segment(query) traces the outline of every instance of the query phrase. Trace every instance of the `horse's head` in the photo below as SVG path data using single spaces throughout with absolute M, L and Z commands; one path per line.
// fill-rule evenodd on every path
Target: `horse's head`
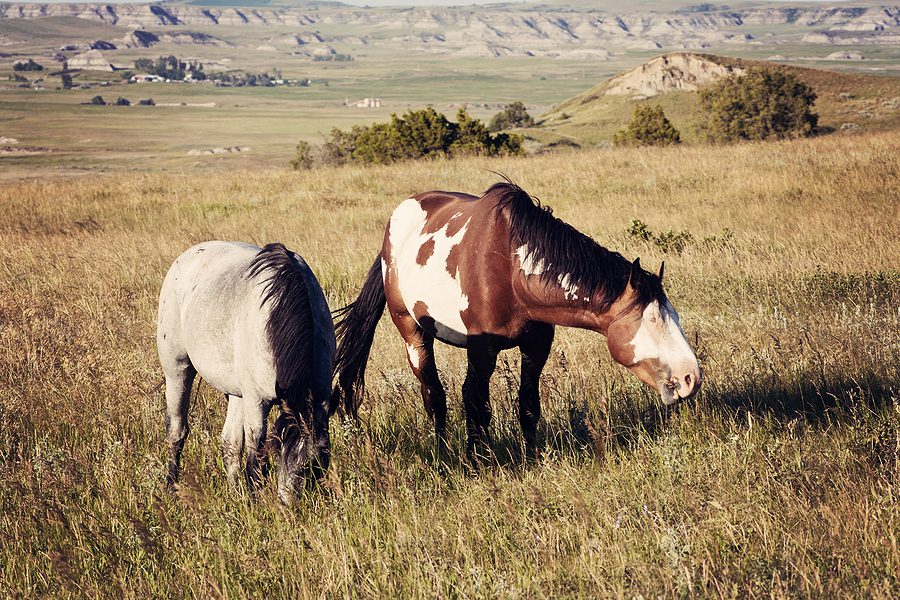
M 280 457 L 280 466 L 278 474 L 278 491 L 280 499 L 287 504 L 292 504 L 296 495 L 303 492 L 305 488 L 322 477 L 327 470 L 330 460 L 330 440 L 328 428 L 328 409 L 322 416 L 317 409 L 313 415 L 300 416 L 283 409 L 276 422 L 276 429 L 281 440 Z
M 697 359 L 688 342 L 680 325 L 678 314 L 663 294 L 648 303 L 636 302 L 639 287 L 648 283 L 640 278 L 656 277 L 642 270 L 639 260 L 634 260 L 626 291 L 614 305 L 615 315 L 607 330 L 607 341 L 610 352 L 614 360 L 626 367 L 646 384 L 658 391 L 664 404 L 671 405 L 693 396 L 699 389 L 701 382 L 701 372 Z M 661 285 L 663 270 L 662 266 L 660 271 L 656 285 Z

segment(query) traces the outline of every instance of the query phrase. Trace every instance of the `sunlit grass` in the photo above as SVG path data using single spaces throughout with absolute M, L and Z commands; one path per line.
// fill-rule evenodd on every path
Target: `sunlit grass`
M 900 451 L 900 133 L 718 148 L 601 151 L 517 159 L 435 161 L 373 168 L 218 173 L 211 176 L 124 175 L 6 184 L 0 188 L 0 588 L 11 597 L 57 596 L 402 597 L 688 596 L 759 597 L 860 595 L 887 598 L 900 594 L 898 474 Z M 519 369 L 515 353 L 503 354 L 492 385 L 494 442 L 500 464 L 477 474 L 466 468 L 460 398 L 465 355 L 459 350 L 438 346 L 439 366 L 450 397 L 451 457 L 435 460 L 431 432 L 399 338 L 387 319 L 381 324 L 368 373 L 369 391 L 358 426 L 332 421 L 333 461 L 327 480 L 292 510 L 279 505 L 272 481 L 256 503 L 228 490 L 217 446 L 226 406 L 217 392 L 201 384 L 192 403 L 183 485 L 177 497 L 164 492 L 163 402 L 154 342 L 156 295 L 168 264 L 187 246 L 203 239 L 282 241 L 309 259 L 334 309 L 352 300 L 378 248 L 390 210 L 411 193 L 433 188 L 479 192 L 496 179 L 487 169 L 504 172 L 598 241 L 652 268 L 665 258 L 667 289 L 703 365 L 706 381 L 697 401 L 663 412 L 631 376 L 611 362 L 601 338 L 578 331 L 560 331 L 543 379 L 543 457 L 537 465 L 524 465 L 514 404 Z M 695 240 L 679 254 L 668 254 L 625 233 L 633 218 L 658 231 L 689 231 Z

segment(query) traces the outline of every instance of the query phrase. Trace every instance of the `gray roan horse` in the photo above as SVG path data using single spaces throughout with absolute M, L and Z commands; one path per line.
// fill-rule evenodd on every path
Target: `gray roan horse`
M 266 439 L 268 412 L 277 401 L 281 412 L 275 423 L 281 458 L 278 476 L 278 495 L 288 504 L 311 476 L 319 476 L 327 468 L 330 455 L 328 420 L 333 411 L 329 401 L 336 338 L 332 318 L 320 285 L 304 259 L 277 243 L 260 248 L 249 244 L 213 241 L 193 246 L 175 260 L 163 282 L 159 305 L 157 339 L 159 355 L 166 382 L 166 428 L 169 451 L 168 483 L 171 488 L 178 479 L 180 458 L 189 429 L 187 419 L 192 384 L 196 374 L 228 397 L 227 415 L 222 433 L 222 451 L 229 479 L 238 484 L 242 451 L 246 452 L 246 478 L 254 490 L 260 482 L 259 454 Z

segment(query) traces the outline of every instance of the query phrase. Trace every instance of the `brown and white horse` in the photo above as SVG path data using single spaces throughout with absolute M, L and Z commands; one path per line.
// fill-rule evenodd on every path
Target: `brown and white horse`
M 536 427 L 540 416 L 539 377 L 549 354 L 556 325 L 585 328 L 605 335 L 611 356 L 659 393 L 664 405 L 694 396 L 700 385 L 700 368 L 680 326 L 678 315 L 667 299 L 661 284 L 663 271 L 656 275 L 604 248 L 555 216 L 512 182 L 494 184 L 481 198 L 467 194 L 435 191 L 419 194 L 401 203 L 391 216 L 380 252 L 356 301 L 339 312 L 335 400 L 342 399 L 348 411 L 355 415 L 356 401 L 363 391 L 365 369 L 376 326 L 385 306 L 406 344 L 409 363 L 420 383 L 426 410 L 433 420 L 439 445 L 446 428 L 446 398 L 434 360 L 433 339 L 467 349 L 468 370 L 463 389 L 469 454 L 487 449 L 490 416 L 489 383 L 500 350 L 518 347 L 522 354 L 519 399 L 519 418 L 529 454 L 535 452 Z

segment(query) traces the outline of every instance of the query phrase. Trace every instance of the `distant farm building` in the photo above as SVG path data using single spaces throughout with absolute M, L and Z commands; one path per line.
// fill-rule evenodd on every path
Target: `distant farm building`
M 161 77 L 157 75 L 149 74 L 139 74 L 131 76 L 130 80 L 133 83 L 141 83 L 162 82 L 166 82 L 165 78 Z
M 382 105 L 382 99 L 378 98 L 367 98 L 354 102 L 345 102 L 349 106 L 354 106 L 358 108 L 380 108 Z

